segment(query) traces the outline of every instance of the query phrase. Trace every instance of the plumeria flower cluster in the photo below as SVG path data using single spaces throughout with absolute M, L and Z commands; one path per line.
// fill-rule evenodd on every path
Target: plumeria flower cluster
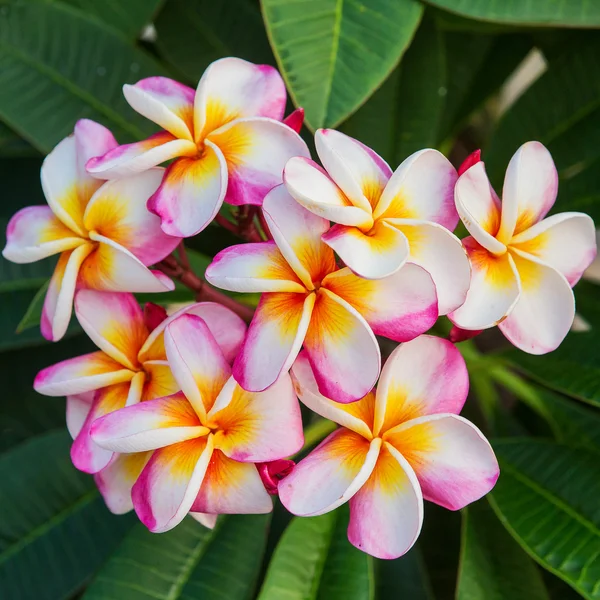
M 152 77 L 123 88 L 129 105 L 163 129 L 148 139 L 121 146 L 103 125 L 84 119 L 44 160 L 41 176 L 47 205 L 21 209 L 9 222 L 4 257 L 21 264 L 59 254 L 40 317 L 42 334 L 55 342 L 67 332 L 73 305 L 78 323 L 98 349 L 41 370 L 33 385 L 40 394 L 67 397 L 67 427 L 73 438 L 72 464 L 93 476 L 110 510 L 119 514 L 133 509 L 151 532 L 167 532 L 189 514 L 210 528 L 219 514 L 270 512 L 275 493 L 290 512 L 302 516 L 320 515 L 350 502 L 349 542 L 378 558 L 395 558 L 407 552 L 420 534 L 424 499 L 455 511 L 489 493 L 499 476 L 494 452 L 478 428 L 459 415 L 468 394 L 468 372 L 455 342 L 497 325 L 509 341 L 526 352 L 541 354 L 557 348 L 574 320 L 573 286 L 596 255 L 594 223 L 584 213 L 547 214 L 556 200 L 558 175 L 549 153 L 538 141 L 522 145 L 509 164 L 501 201 L 488 181 L 478 152 L 456 170 L 440 152 L 428 148 L 412 155 L 394 170 L 366 145 L 332 129 L 315 132 L 316 163 L 299 135 L 303 114 L 300 108 L 285 119 L 286 89 L 276 69 L 230 57 L 210 64 L 195 90 L 165 77 Z M 171 253 L 183 255 L 182 238 L 198 234 L 216 219 L 224 202 L 251 216 L 249 242 L 226 248 L 214 258 L 201 279 Z M 155 303 L 141 307 L 133 293 L 170 291 L 175 286 L 166 273 L 195 289 L 198 301 L 171 313 Z M 292 460 L 305 444 L 299 400 L 310 410 L 340 425 L 296 465 Z M 239 317 L 249 311 L 217 290 L 262 295 L 248 325 Z M 448 340 L 426 334 L 444 314 L 455 326 Z M 377 335 L 398 343 L 384 365 Z M 460 218 L 471 235 L 461 241 L 452 233 Z

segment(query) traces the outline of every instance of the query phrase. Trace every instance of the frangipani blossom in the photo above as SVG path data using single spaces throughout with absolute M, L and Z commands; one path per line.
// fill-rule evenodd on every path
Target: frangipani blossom
M 470 257 L 472 273 L 470 287 L 465 303 L 448 316 L 454 324 L 464 330 L 480 330 L 497 325 L 510 342 L 522 350 L 534 354 L 544 354 L 557 348 L 568 332 L 574 319 L 575 303 L 572 288 L 597 254 L 593 219 L 583 213 L 567 212 L 544 218 L 555 202 L 558 188 L 558 175 L 549 151 L 540 142 L 528 142 L 519 148 L 509 163 L 505 178 L 501 203 L 488 181 L 483 162 L 476 162 L 459 177 L 455 192 L 456 208 L 471 236 L 462 241 Z
M 169 323 L 183 314 L 192 314 L 202 317 L 216 339 L 227 360 L 231 362 L 239 350 L 247 327 L 240 318 L 227 308 L 215 303 L 198 303 L 182 309 L 164 321 L 154 310 L 145 315 L 132 294 L 108 293 L 80 290 L 75 297 L 75 313 L 83 329 L 98 347 L 99 351 L 64 361 L 42 370 L 35 379 L 34 388 L 41 394 L 52 396 L 67 396 L 67 424 L 74 441 L 71 451 L 72 461 L 77 468 L 85 472 L 96 474 L 96 482 L 110 509 L 118 513 L 125 512 L 131 508 L 130 490 L 149 457 L 148 453 L 118 456 L 94 443 L 89 435 L 94 421 L 101 416 L 118 409 L 179 391 L 179 387 L 167 363 L 164 345 L 164 332 Z
M 213 62 L 204 73 L 196 90 L 164 77 L 151 77 L 124 87 L 124 96 L 136 111 L 165 129 L 144 141 L 117 147 L 101 157 L 90 160 L 86 168 L 98 177 L 113 178 L 140 172 L 175 158 L 167 169 L 160 187 L 148 203 L 148 208 L 161 218 L 163 231 L 171 235 L 187 237 L 198 233 L 212 221 L 224 201 L 234 205 L 249 204 L 260 205 L 267 192 L 282 181 L 283 166 L 291 156 L 309 156 L 307 146 L 292 127 L 297 127 L 300 113 L 295 114 L 289 127 L 281 122 L 286 104 L 285 85 L 277 70 L 267 65 L 256 65 L 237 58 L 225 58 Z
M 266 513 L 272 511 L 272 503 L 254 463 L 281 459 L 299 450 L 303 443 L 302 423 L 299 406 L 289 374 L 284 374 L 268 390 L 258 393 L 246 393 L 231 376 L 231 368 L 206 324 L 201 318 L 187 314 L 179 317 L 168 325 L 165 332 L 165 344 L 168 361 L 181 392 L 121 409 L 97 420 L 92 427 L 92 437 L 97 443 L 111 451 L 129 453 L 154 451 L 133 488 L 132 495 L 135 510 L 142 522 L 153 532 L 163 532 L 175 527 L 189 511 L 212 514 L 229 514 Z
M 146 266 L 157 263 L 173 251 L 180 240 L 162 233 L 159 219 L 146 211 L 146 200 L 158 189 L 164 169 L 156 169 L 116 182 L 103 182 L 89 175 L 84 168 L 89 157 L 104 153 L 117 145 L 110 131 L 97 123 L 85 119 L 77 122 L 73 135 L 62 140 L 45 159 L 41 171 L 41 182 L 48 206 L 31 206 L 22 209 L 13 216 L 7 227 L 7 243 L 3 251 L 4 258 L 17 263 L 29 263 L 61 253 L 46 294 L 41 321 L 41 332 L 46 339 L 55 341 L 63 337 L 70 321 L 74 294 L 77 288 L 126 292 L 162 292 L 174 289 L 172 282 L 159 271 L 150 271 Z
M 309 159 L 300 157 L 290 159 L 285 168 L 284 181 L 289 192 L 304 208 L 337 224 L 323 234 L 323 239 L 357 275 L 370 279 L 384 278 L 398 271 L 406 262 L 417 264 L 429 272 L 436 286 L 440 314 L 444 315 L 462 304 L 466 296 L 470 276 L 468 260 L 460 241 L 451 232 L 459 221 L 453 201 L 453 190 L 457 175 L 455 169 L 440 152 L 430 149 L 422 150 L 408 157 L 393 173 L 384 160 L 363 144 L 337 131 L 320 129 L 315 133 L 315 146 L 325 170 Z
M 435 287 L 429 273 L 412 263 L 386 279 L 374 281 L 359 278 L 347 268 L 337 269 L 333 250 L 320 239 L 329 229 L 329 221 L 306 210 L 295 201 L 282 185 L 273 189 L 264 200 L 263 212 L 274 241 L 233 246 L 220 252 L 206 270 L 206 279 L 218 288 L 240 292 L 264 292 L 251 323 L 243 347 L 234 364 L 233 375 L 244 389 L 257 391 L 265 389 L 290 367 L 303 344 L 314 370 L 321 392 L 340 402 L 352 402 L 364 396 L 375 385 L 380 369 L 380 351 L 374 333 L 399 341 L 409 340 L 429 329 L 438 317 Z
M 341 405 L 320 394 L 308 360 L 301 354 L 292 368 L 294 384 L 301 401 L 313 411 L 342 425 L 314 450 L 279 484 L 279 496 L 285 507 L 294 514 L 306 517 L 324 514 L 349 501 L 350 507 L 349 540 L 356 547 L 376 557 L 389 559 L 401 556 L 411 548 L 420 533 L 423 517 L 423 498 L 452 510 L 457 510 L 485 495 L 495 485 L 499 472 L 497 461 L 488 442 L 474 425 L 459 416 L 468 393 L 468 376 L 465 364 L 457 349 L 448 341 L 426 335 L 397 347 L 384 366 L 376 392 L 353 404 Z

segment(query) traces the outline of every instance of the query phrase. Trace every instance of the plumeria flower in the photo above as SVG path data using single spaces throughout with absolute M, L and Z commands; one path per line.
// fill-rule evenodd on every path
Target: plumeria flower
M 167 319 L 158 306 L 145 315 L 132 294 L 104 293 L 81 289 L 75 297 L 75 311 L 80 325 L 100 350 L 75 358 L 66 360 L 42 370 L 35 379 L 34 388 L 41 394 L 52 396 L 67 396 L 67 424 L 74 441 L 70 455 L 75 466 L 84 472 L 96 474 L 96 482 L 111 510 L 118 513 L 125 512 L 131 508 L 130 489 L 148 458 L 148 454 L 120 456 L 95 444 L 90 436 L 91 425 L 98 418 L 114 410 L 177 392 L 180 388 L 167 363 L 164 345 L 164 330 L 173 320 L 184 314 L 192 314 L 202 317 L 228 360 L 232 361 L 239 349 L 247 328 L 240 318 L 227 308 L 215 303 L 198 303 L 182 309 Z
M 273 386 L 261 393 L 246 393 L 232 377 L 230 365 L 206 324 L 200 317 L 186 314 L 167 325 L 164 338 L 168 361 L 181 392 L 121 409 L 97 420 L 92 427 L 92 437 L 97 443 L 111 451 L 128 453 L 154 451 L 132 490 L 134 507 L 141 521 L 153 532 L 163 532 L 176 526 L 189 511 L 212 514 L 247 514 L 271 512 L 272 503 L 254 463 L 281 459 L 299 450 L 303 443 L 302 423 L 299 406 L 289 374 L 283 374 Z
M 569 331 L 575 315 L 574 295 L 571 289 L 596 256 L 595 225 L 589 216 L 575 212 L 560 213 L 544 218 L 555 202 L 558 188 L 558 175 L 549 151 L 540 142 L 528 142 L 519 148 L 509 163 L 505 178 L 502 203 L 489 183 L 483 162 L 470 158 L 472 165 L 459 177 L 455 192 L 457 210 L 471 236 L 463 240 L 471 262 L 472 274 L 470 288 L 464 305 L 448 316 L 454 324 L 463 330 L 480 330 L 497 325 L 510 342 L 528 353 L 543 354 L 556 349 Z
M 459 219 L 452 199 L 457 172 L 447 159 L 436 150 L 428 149 L 417 152 L 406 159 L 394 173 L 382 158 L 363 144 L 337 131 L 320 129 L 315 133 L 315 145 L 324 169 L 308 158 L 298 157 L 290 159 L 285 168 L 284 180 L 290 194 L 308 210 L 337 224 L 323 234 L 323 239 L 357 275 L 370 279 L 379 279 L 395 273 L 408 262 L 419 265 L 429 272 L 436 286 L 440 314 L 446 314 L 463 303 L 468 289 L 470 273 L 468 260 L 459 239 L 451 233 Z
M 79 120 L 73 134 L 61 141 L 45 159 L 41 171 L 41 182 L 48 205 L 25 207 L 14 215 L 7 227 L 7 244 L 3 251 L 4 258 L 17 263 L 31 263 L 55 254 L 60 256 L 46 294 L 41 320 L 41 332 L 49 340 L 59 340 L 65 333 L 70 320 L 75 289 L 82 288 L 111 291 L 162 292 L 174 289 L 172 282 L 159 271 L 150 271 L 146 266 L 157 263 L 173 251 L 180 240 L 162 233 L 159 219 L 146 211 L 146 200 L 158 189 L 164 169 L 154 169 L 121 181 L 105 183 L 87 174 L 85 164 L 87 160 L 116 146 L 116 140 L 106 128 L 90 120 Z
M 201 78 L 196 91 L 166 77 L 151 77 L 123 87 L 125 98 L 135 110 L 165 129 L 144 141 L 117 147 L 103 156 L 89 160 L 87 167 L 90 172 L 104 178 L 116 178 L 139 172 L 172 159 L 159 188 L 148 203 L 148 208 L 161 218 L 163 231 L 171 235 L 187 237 L 198 233 L 212 221 L 224 201 L 234 205 L 251 204 L 260 205 L 267 192 L 282 181 L 282 173 L 286 160 L 293 156 L 310 156 L 306 145 L 292 128 L 301 125 L 301 113 L 295 113 L 290 126 L 281 123 L 286 103 L 285 85 L 277 70 L 267 65 L 256 65 L 237 58 L 223 58 L 211 64 Z
M 337 269 L 333 250 L 320 239 L 329 229 L 329 221 L 306 210 L 296 202 L 282 185 L 273 189 L 264 200 L 263 212 L 274 241 L 233 246 L 220 252 L 206 270 L 205 276 L 210 283 L 223 289 L 241 292 L 263 292 L 242 349 L 234 364 L 233 375 L 244 389 L 257 391 L 265 389 L 290 367 L 303 344 L 314 370 L 321 392 L 340 402 L 352 402 L 364 396 L 375 384 L 380 370 L 380 351 L 374 333 L 399 341 L 412 339 L 432 326 L 438 315 L 435 287 L 429 274 L 419 266 L 410 264 L 389 278 L 373 281 L 359 278 L 347 268 Z
M 451 510 L 457 510 L 480 498 L 491 490 L 499 475 L 498 463 L 488 442 L 473 424 L 459 416 L 468 393 L 468 376 L 465 364 L 457 349 L 448 341 L 428 336 L 422 336 L 396 348 L 384 366 L 377 389 L 358 402 L 344 406 L 320 394 L 308 360 L 301 354 L 292 369 L 294 384 L 301 401 L 313 411 L 342 425 L 304 459 L 293 470 L 278 486 L 280 500 L 291 513 L 302 516 L 313 516 L 327 513 L 346 502 L 350 503 L 349 541 L 356 547 L 378 558 L 392 559 L 401 556 L 411 548 L 419 535 L 423 519 L 423 498 Z

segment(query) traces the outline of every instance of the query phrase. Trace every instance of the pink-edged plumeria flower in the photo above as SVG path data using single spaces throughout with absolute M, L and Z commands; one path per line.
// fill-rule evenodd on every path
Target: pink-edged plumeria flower
M 309 156 L 307 146 L 292 128 L 301 125 L 301 113 L 295 113 L 289 127 L 281 122 L 286 102 L 285 85 L 277 70 L 267 65 L 256 65 L 237 58 L 225 58 L 213 62 L 204 73 L 196 90 L 164 77 L 151 77 L 124 87 L 124 96 L 136 111 L 165 129 L 142 142 L 125 145 L 111 150 L 103 156 L 90 160 L 87 165 L 88 170 L 99 177 L 116 178 L 139 172 L 172 159 L 159 188 L 148 202 L 148 208 L 161 218 L 163 231 L 171 235 L 188 237 L 204 229 L 214 218 L 224 201 L 234 205 L 249 204 L 260 205 L 267 192 L 282 181 L 282 171 L 287 160 L 293 156 Z
M 166 235 L 160 228 L 160 220 L 146 209 L 147 199 L 158 189 L 164 169 L 153 169 L 122 181 L 106 183 L 91 176 L 85 170 L 86 160 L 117 146 L 116 142 L 109 130 L 97 123 L 85 119 L 77 122 L 74 133 L 60 142 L 45 159 L 41 171 L 41 182 L 48 206 L 31 206 L 22 209 L 13 216 L 7 227 L 7 243 L 3 251 L 4 258 L 17 263 L 29 263 L 61 253 L 45 298 L 41 321 L 41 331 L 46 339 L 56 341 L 64 336 L 71 317 L 75 288 L 86 288 L 106 291 L 161 292 L 172 290 L 174 286 L 168 278 L 158 271 L 150 271 L 146 266 L 159 262 L 174 250 L 181 239 Z
M 462 240 L 471 261 L 472 273 L 470 287 L 465 304 L 448 316 L 454 324 L 463 330 L 481 330 L 497 325 L 508 340 L 523 351 L 533 354 L 544 354 L 557 348 L 568 333 L 575 315 L 575 303 L 572 289 L 596 255 L 595 225 L 589 216 L 575 212 L 560 213 L 544 218 L 555 202 L 558 189 L 558 175 L 549 151 L 540 142 L 526 142 L 512 157 L 506 173 L 501 202 L 488 181 L 484 166 L 476 154 L 468 159 L 470 166 L 459 178 L 455 190 L 456 208 L 471 236 Z
M 265 389 L 290 367 L 303 344 L 311 363 L 322 393 L 340 402 L 351 402 L 363 397 L 374 385 L 379 374 L 381 361 L 379 347 L 374 333 L 399 341 L 412 339 L 430 328 L 438 317 L 435 287 L 429 274 L 419 266 L 410 264 L 386 279 L 368 280 L 359 278 L 347 268 L 337 269 L 333 250 L 321 240 L 329 229 L 329 221 L 306 210 L 295 201 L 282 185 L 273 189 L 264 200 L 263 212 L 274 241 L 233 246 L 220 252 L 206 270 L 206 279 L 219 288 L 241 292 L 264 292 L 233 370 L 234 376 L 244 389 L 257 391 Z
M 113 412 L 96 421 L 92 428 L 92 437 L 97 443 L 111 451 L 127 453 L 154 451 L 132 490 L 134 507 L 141 521 L 153 532 L 163 532 L 175 527 L 189 511 L 212 514 L 246 514 L 271 512 L 272 503 L 254 463 L 281 459 L 299 450 L 303 443 L 302 423 L 299 406 L 289 374 L 284 374 L 265 392 L 249 393 L 243 390 L 231 376 L 231 367 L 203 319 L 192 315 L 182 315 L 168 325 L 164 336 L 168 362 L 182 391 L 166 397 L 148 401 Z
M 417 264 L 429 272 L 436 286 L 440 314 L 444 315 L 460 306 L 465 300 L 470 279 L 469 261 L 459 239 L 451 233 L 459 219 L 452 199 L 457 172 L 444 156 L 436 150 L 428 149 L 417 152 L 406 159 L 394 173 L 382 158 L 360 142 L 334 130 L 318 130 L 315 135 L 315 146 L 325 170 L 308 158 L 298 157 L 290 159 L 284 170 L 284 182 L 290 194 L 307 210 L 337 223 L 323 235 L 323 239 L 357 275 L 371 280 L 386 277 L 401 269 L 407 262 Z
M 80 290 L 75 297 L 75 313 L 83 329 L 100 350 L 86 355 L 64 361 L 42 370 L 36 377 L 33 387 L 41 394 L 52 396 L 67 396 L 67 424 L 74 441 L 71 451 L 72 461 L 77 468 L 85 472 L 95 474 L 96 482 L 110 510 L 117 513 L 125 512 L 131 508 L 130 490 L 150 455 L 144 454 L 118 456 L 94 443 L 89 435 L 93 422 L 101 416 L 124 407 L 177 392 L 180 388 L 168 365 L 164 345 L 164 330 L 173 320 L 184 314 L 192 314 L 202 318 L 216 339 L 227 360 L 231 362 L 239 350 L 247 328 L 240 318 L 227 308 L 215 303 L 198 303 L 182 309 L 167 319 L 157 306 L 145 315 L 132 294 L 119 293 L 101 293 L 89 290 Z
M 456 348 L 448 341 L 428 336 L 422 336 L 395 349 L 384 366 L 376 392 L 372 392 L 357 403 L 341 405 L 320 394 L 308 360 L 301 354 L 292 368 L 294 384 L 301 401 L 312 410 L 342 425 L 297 465 L 292 472 L 278 485 L 279 497 L 288 511 L 301 516 L 313 516 L 326 513 L 349 501 L 350 507 L 349 540 L 356 547 L 378 558 L 392 559 L 401 556 L 411 548 L 420 533 L 423 517 L 423 498 L 451 510 L 457 510 L 480 498 L 492 489 L 499 475 L 498 463 L 488 442 L 473 424 L 459 416 L 468 393 L 468 375 L 464 361 Z

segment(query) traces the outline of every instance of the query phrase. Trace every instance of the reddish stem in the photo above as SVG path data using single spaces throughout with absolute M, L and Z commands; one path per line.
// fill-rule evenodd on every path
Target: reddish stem
M 238 234 L 238 226 L 230 221 L 225 217 L 219 213 L 215 217 L 215 221 L 221 226 L 227 230 L 235 234 Z

